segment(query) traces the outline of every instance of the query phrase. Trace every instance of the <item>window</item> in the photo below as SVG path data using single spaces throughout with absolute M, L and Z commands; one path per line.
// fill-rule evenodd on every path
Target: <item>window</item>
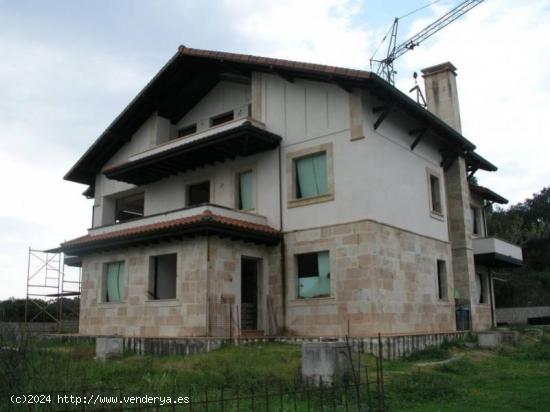
M 472 229 L 472 233 L 475 235 L 480 235 L 479 220 L 480 222 L 479 216 L 480 218 L 479 208 L 472 206 L 471 205 L 471 209 Z
M 483 304 L 488 303 L 488 293 L 487 280 L 487 276 L 481 273 L 477 273 L 476 276 L 476 289 L 478 293 L 478 303 Z
M 431 211 L 440 215 L 443 213 L 441 197 L 441 188 L 440 181 L 439 177 L 431 173 L 429 175 L 430 190 L 431 200 Z
M 443 260 L 437 260 L 437 291 L 439 300 L 448 300 L 447 285 L 447 273 L 446 262 Z
M 298 298 L 308 298 L 325 297 L 330 296 L 330 261 L 328 251 L 311 253 L 297 255 L 298 279 Z
M 237 174 L 237 208 L 243 210 L 249 210 L 254 208 L 253 195 L 253 172 L 250 170 Z
M 136 194 L 116 199 L 115 212 L 115 223 L 120 223 L 134 219 L 144 216 L 144 193 Z
M 120 261 L 121 262 L 114 262 L 106 263 L 104 269 L 104 287 L 103 302 L 121 302 L 124 298 L 124 262 Z
M 193 184 L 188 186 L 187 197 L 187 206 L 194 206 L 202 204 L 209 203 L 210 201 L 210 181 Z
M 177 260 L 177 254 L 173 254 L 170 254 L 150 257 L 149 266 L 149 287 L 148 289 L 149 299 L 157 300 L 166 299 L 176 299 Z
M 299 199 L 323 195 L 328 193 L 327 164 L 327 157 L 325 152 L 295 159 L 295 169 L 296 182 L 295 186 L 296 190 L 295 197 Z
M 184 137 L 195 133 L 197 132 L 197 125 L 195 124 L 194 124 L 178 129 L 178 138 Z
M 233 111 L 230 111 L 225 113 L 215 116 L 210 119 L 210 126 L 216 126 L 230 121 L 234 119 L 234 115 Z

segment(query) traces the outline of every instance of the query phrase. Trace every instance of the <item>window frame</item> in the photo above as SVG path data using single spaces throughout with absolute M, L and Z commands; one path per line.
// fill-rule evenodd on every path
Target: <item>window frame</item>
M 437 258 L 436 261 L 436 278 L 435 276 L 436 284 L 436 295 L 439 302 L 449 302 L 448 277 L 448 273 L 447 262 L 445 259 Z M 442 266 L 443 272 L 441 269 Z
M 198 124 L 196 123 L 192 123 L 177 129 L 176 137 L 173 140 L 187 137 L 197 133 L 198 129 Z
M 235 120 L 235 115 L 234 110 L 229 110 L 224 112 L 210 117 L 209 120 L 209 127 L 215 127 L 220 126 Z
M 246 212 L 255 211 L 257 207 L 257 175 L 255 166 L 248 166 L 250 167 L 245 167 L 235 170 L 234 175 L 234 207 L 238 210 Z M 251 201 L 253 207 L 245 209 L 240 207 L 240 176 L 246 173 L 251 173 L 252 177 L 252 197 Z
M 146 293 L 147 293 L 146 298 L 147 301 L 154 302 L 173 301 L 178 299 L 178 291 L 179 269 L 179 265 L 180 259 L 178 251 L 172 251 L 174 252 L 162 253 L 148 256 L 148 269 L 147 276 L 148 274 Z M 155 274 L 157 267 L 157 258 L 167 256 L 172 256 L 173 254 L 175 257 L 175 278 L 174 297 L 165 298 L 161 298 L 155 297 L 154 293 L 151 293 L 151 287 L 156 278 Z
M 302 253 L 298 253 L 294 255 L 295 273 L 295 299 L 299 301 L 303 301 L 313 299 L 327 299 L 333 297 L 331 261 L 331 255 L 330 250 L 316 250 Z M 309 255 L 316 255 L 317 260 L 320 253 L 326 253 L 328 257 L 328 272 L 327 277 L 329 280 L 329 289 L 328 294 L 320 296 L 304 297 L 300 296 L 300 282 L 299 259 L 300 256 Z M 318 272 L 317 277 L 319 277 L 319 268 L 317 268 Z
M 481 208 L 480 208 L 473 204 L 470 205 L 471 213 L 471 227 L 472 235 L 476 237 L 478 237 L 482 236 L 481 217 Z
M 439 220 L 443 220 L 445 216 L 444 212 L 445 208 L 444 198 L 443 181 L 440 173 L 434 170 L 428 168 L 427 171 L 428 198 L 428 202 L 430 214 L 431 217 Z M 432 177 L 437 179 L 439 188 L 439 196 L 440 210 L 436 210 L 434 207 L 434 192 L 432 182 Z
M 292 152 L 287 153 L 286 162 L 287 202 L 287 207 L 291 208 L 331 201 L 335 199 L 334 177 L 333 143 L 327 143 Z M 296 161 L 307 157 L 322 153 L 324 152 L 326 157 L 327 193 L 308 197 L 297 198 L 297 184 Z
M 100 295 L 98 301 L 103 304 L 125 304 L 127 297 L 126 295 L 128 278 L 127 261 L 124 259 L 116 259 L 102 262 L 101 266 L 102 270 L 101 275 L 101 280 Z M 111 264 L 122 264 L 123 287 L 121 299 L 116 301 L 107 300 L 107 282 L 108 266 Z
M 112 220 L 113 224 L 120 224 L 140 219 L 146 216 L 145 213 L 145 200 L 146 194 L 144 190 L 123 194 L 118 194 L 107 196 L 111 198 L 113 202 L 112 205 L 113 209 L 112 210 Z M 125 199 L 135 197 L 139 197 L 137 196 L 141 196 L 143 200 L 143 212 L 141 216 L 138 216 L 121 221 L 117 221 L 118 212 L 119 208 L 119 202 Z
M 479 277 L 480 283 L 480 289 L 482 290 L 477 291 L 479 295 L 477 305 L 489 305 L 491 297 L 490 298 L 489 276 L 485 273 L 480 272 L 476 271 L 476 290 L 477 288 L 477 277 Z
M 201 205 L 213 203 L 213 182 L 211 178 L 204 178 L 202 179 L 198 179 L 188 183 L 185 186 L 185 208 L 197 207 Z M 209 183 L 209 201 L 205 203 L 190 204 L 190 194 L 189 196 L 191 186 L 201 185 L 199 184 Z

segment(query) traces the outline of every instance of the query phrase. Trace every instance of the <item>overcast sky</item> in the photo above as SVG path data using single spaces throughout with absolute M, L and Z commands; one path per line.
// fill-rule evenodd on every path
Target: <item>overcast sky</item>
M 61 241 L 84 234 L 91 221 L 91 202 L 80 195 L 85 186 L 63 181 L 62 177 L 100 133 L 175 52 L 178 45 L 301 60 L 369 70 L 369 59 L 394 18 L 429 3 L 424 0 L 393 1 L 377 0 L 266 0 L 50 1 L 0 0 L 0 175 L 1 183 L 0 222 L 0 299 L 25 296 L 27 248 L 45 249 L 57 246 Z M 478 173 L 480 182 L 517 203 L 550 183 L 550 137 L 543 125 L 550 111 L 550 1 L 488 0 L 399 60 L 397 86 L 406 92 L 413 84 L 412 73 L 430 65 L 450 60 L 458 67 L 458 83 L 464 135 L 477 144 L 479 153 L 500 167 L 497 173 Z M 398 37 L 403 40 L 461 1 L 441 1 L 403 20 Z

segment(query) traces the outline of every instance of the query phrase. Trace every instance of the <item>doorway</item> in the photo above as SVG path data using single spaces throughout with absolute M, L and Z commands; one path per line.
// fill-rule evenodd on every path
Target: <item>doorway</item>
M 241 330 L 258 330 L 258 315 L 259 289 L 258 272 L 259 260 L 255 259 L 242 257 L 241 260 Z

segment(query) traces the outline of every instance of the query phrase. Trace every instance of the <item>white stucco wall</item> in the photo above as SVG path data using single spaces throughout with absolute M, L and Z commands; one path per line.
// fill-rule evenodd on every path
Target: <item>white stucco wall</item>
M 410 119 L 391 113 L 376 132 L 372 127 L 377 115 L 372 113 L 372 107 L 379 104 L 370 96 L 363 97 L 364 139 L 350 141 L 350 98 L 348 92 L 332 84 L 295 79 L 292 83 L 274 75 L 261 74 L 261 120 L 268 130 L 283 136 L 282 151 L 284 230 L 289 231 L 366 219 L 374 220 L 441 240 L 448 240 L 447 218 L 435 219 L 430 216 L 427 168 L 439 172 L 444 191 L 443 173 L 439 165 L 440 157 L 435 143 L 426 138 L 411 152 L 410 145 L 415 138 L 408 135 L 408 130 L 414 127 Z M 266 215 L 269 225 L 279 228 L 279 149 L 271 151 L 210 166 L 159 181 L 145 186 L 145 215 L 152 214 L 185 207 L 186 184 L 206 180 L 211 180 L 212 202 L 229 207 L 235 207 L 235 174 L 250 167 L 255 170 L 255 213 Z M 287 183 L 286 169 L 287 153 L 332 142 L 334 167 L 334 200 L 321 203 L 287 209 Z M 172 134 L 178 128 L 250 103 L 250 85 L 223 81 L 216 86 L 188 113 L 175 125 L 170 128 Z M 166 134 L 166 125 L 158 122 L 158 116 L 153 115 L 136 133 L 130 142 L 110 160 L 108 164 L 116 164 L 128 156 L 151 147 L 161 139 L 158 134 Z M 102 198 L 129 190 L 133 186 L 107 179 L 99 174 L 96 185 L 96 212 L 95 225 L 101 224 Z

